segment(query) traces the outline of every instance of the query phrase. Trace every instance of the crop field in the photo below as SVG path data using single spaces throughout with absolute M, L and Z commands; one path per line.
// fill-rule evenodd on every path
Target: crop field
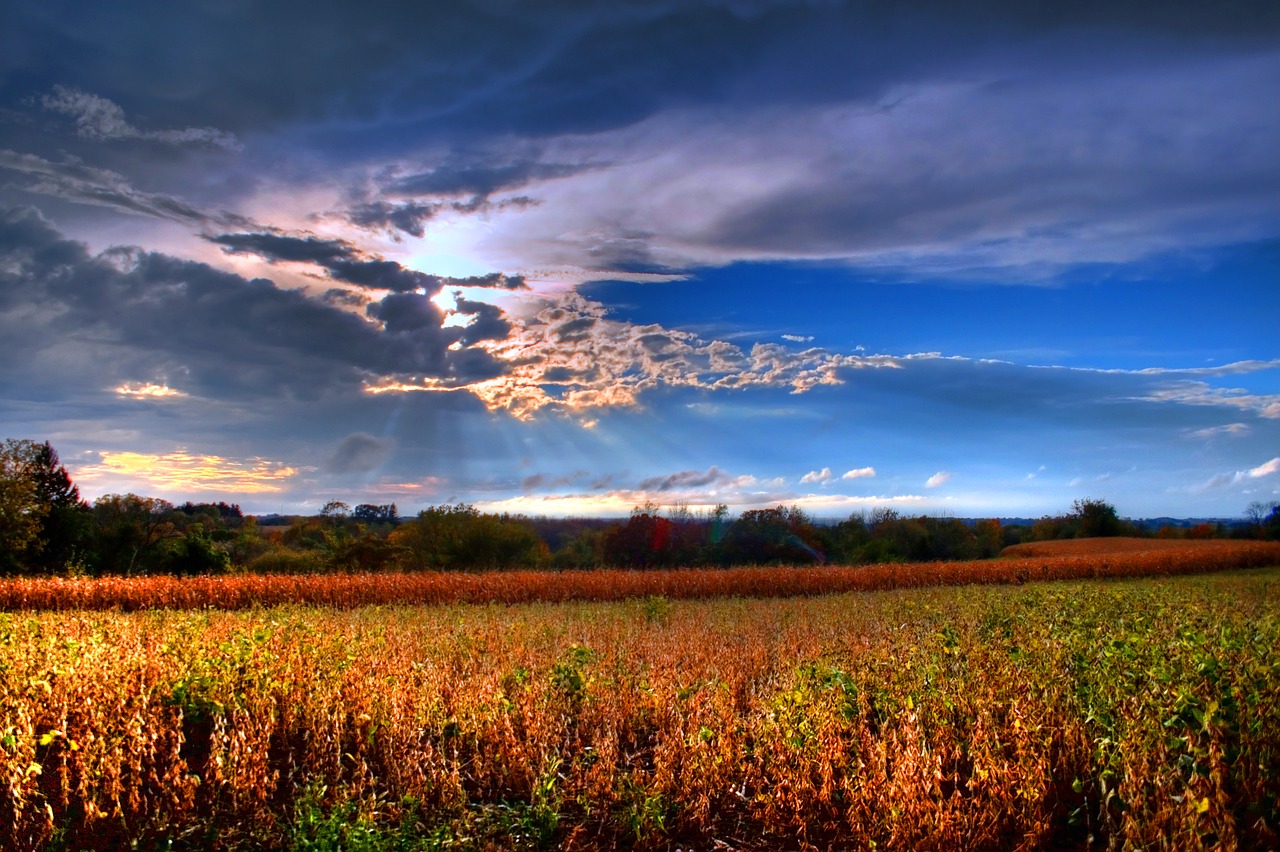
M 1029 581 L 1176 575 L 1237 569 L 1280 564 L 1280 542 L 1234 541 L 1164 541 L 1152 539 L 1088 539 L 1017 546 L 1000 559 L 845 567 L 761 568 L 647 570 L 447 572 L 189 577 L 156 576 L 89 579 L 0 579 L 0 610 L 199 609 L 209 607 L 229 609 L 296 603 L 343 607 L 398 604 L 499 603 L 620 600 L 657 595 L 677 600 L 733 596 L 782 597 L 954 585 L 1023 583 Z
M 676 848 L 1275 848 L 1280 836 L 1280 569 L 1264 569 L 1197 576 L 915 589 L 784 599 L 675 600 L 656 596 L 625 601 L 339 608 L 294 605 L 243 610 L 65 611 L 0 613 L 0 849 L 142 848 L 297 849 Z

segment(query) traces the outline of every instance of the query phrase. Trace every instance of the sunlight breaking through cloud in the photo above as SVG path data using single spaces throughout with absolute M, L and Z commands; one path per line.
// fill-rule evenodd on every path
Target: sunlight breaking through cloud
M 504 339 L 479 341 L 475 346 L 485 349 L 508 368 L 504 376 L 460 385 L 440 378 L 388 377 L 365 385 L 367 393 L 444 392 L 464 390 L 478 397 L 491 411 L 504 410 L 519 420 L 529 421 L 542 409 L 572 411 L 584 409 L 638 406 L 641 393 L 663 386 L 711 389 L 788 388 L 796 395 L 824 385 L 842 385 L 841 369 L 900 368 L 899 360 L 889 356 L 842 355 L 817 348 L 798 350 L 777 344 L 756 343 L 747 351 L 724 340 L 705 341 L 692 333 L 653 324 L 640 325 L 609 319 L 604 305 L 571 291 L 541 299 L 530 316 L 511 318 L 512 330 Z

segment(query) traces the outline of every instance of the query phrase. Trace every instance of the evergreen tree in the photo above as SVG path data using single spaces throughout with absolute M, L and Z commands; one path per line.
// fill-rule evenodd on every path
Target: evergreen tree
M 43 545 L 34 560 L 36 567 L 45 571 L 61 573 L 79 556 L 84 557 L 84 547 L 91 523 L 88 506 L 81 498 L 78 490 L 54 448 L 47 442 L 37 446 L 33 455 L 32 474 L 36 499 L 44 507 L 39 534 Z

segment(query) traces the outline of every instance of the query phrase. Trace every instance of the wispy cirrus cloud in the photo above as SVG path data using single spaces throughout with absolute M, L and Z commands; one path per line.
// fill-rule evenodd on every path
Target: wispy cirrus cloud
M 104 168 L 89 165 L 75 158 L 67 158 L 58 163 L 36 155 L 0 149 L 0 168 L 21 176 L 19 186 L 27 192 L 130 214 L 171 221 L 198 228 L 219 227 L 258 227 L 251 219 L 227 211 L 207 208 L 174 195 L 140 190 L 121 174 Z
M 1246 424 L 1237 422 L 1213 427 L 1209 427 L 1188 432 L 1188 437 L 1200 439 L 1213 439 L 1221 436 L 1240 437 L 1247 435 L 1253 430 Z
M 108 99 L 70 86 L 54 85 L 50 94 L 42 96 L 41 103 L 46 110 L 67 116 L 74 120 L 77 135 L 90 140 L 107 141 L 132 139 L 153 141 L 173 145 L 209 145 L 230 150 L 238 150 L 241 146 L 234 134 L 211 127 L 194 127 L 174 129 L 142 130 L 128 121 L 122 107 Z

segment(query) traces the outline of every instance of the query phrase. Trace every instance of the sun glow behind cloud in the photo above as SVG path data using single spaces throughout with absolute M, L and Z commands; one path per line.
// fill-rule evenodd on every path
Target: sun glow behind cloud
M 184 392 L 170 387 L 166 384 L 161 384 L 137 382 L 127 382 L 114 388 L 114 392 L 121 396 L 139 399 L 150 399 L 183 398 L 189 396 Z
M 179 493 L 206 492 L 257 494 L 279 493 L 285 490 L 285 484 L 301 471 L 297 468 L 260 458 L 238 461 L 215 455 L 199 455 L 180 450 L 172 453 L 159 454 L 128 452 L 102 452 L 98 462 L 81 466 L 74 471 L 76 480 L 94 489 L 132 487 L 136 484 L 159 491 Z

